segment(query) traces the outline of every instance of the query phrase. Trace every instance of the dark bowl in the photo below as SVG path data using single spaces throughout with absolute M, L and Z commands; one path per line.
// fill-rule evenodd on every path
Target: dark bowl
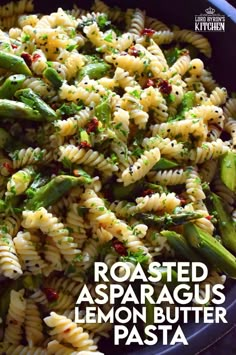
M 225 32 L 207 32 L 203 34 L 211 41 L 213 49 L 212 58 L 207 63 L 219 83 L 230 91 L 236 91 L 236 51 L 234 46 L 234 42 L 236 37 L 236 10 L 229 3 L 224 0 L 157 0 L 150 0 L 146 1 L 140 0 L 105 0 L 108 5 L 116 5 L 122 8 L 134 8 L 138 7 L 146 10 L 147 15 L 154 17 L 168 24 L 175 24 L 183 28 L 194 30 L 195 16 L 205 12 L 205 9 L 211 6 L 219 13 L 225 15 Z M 139 355 L 162 355 L 166 354 L 171 355 L 194 355 L 214 342 L 224 334 L 230 330 L 236 322 L 236 283 L 230 280 L 226 284 L 225 295 L 226 293 L 226 300 L 224 306 L 227 310 L 227 319 L 228 323 L 210 324 L 197 324 L 190 322 L 182 327 L 189 344 L 187 347 L 180 344 L 169 346 L 164 346 L 160 343 L 150 347 L 136 346 L 114 346 L 112 339 L 105 340 L 101 345 L 101 351 L 103 351 L 108 355 L 112 354 Z M 59 7 L 70 9 L 75 2 L 78 7 L 89 9 L 93 1 L 81 0 L 78 2 L 71 0 L 57 0 L 50 1 L 34 0 L 35 8 L 35 12 L 39 12 L 48 13 L 55 10 Z M 225 349 L 225 354 L 230 355 L 235 354 L 229 349 Z M 224 354 L 223 350 L 219 350 L 213 354 Z M 0 1 L 0 4 L 4 4 L 9 1 Z

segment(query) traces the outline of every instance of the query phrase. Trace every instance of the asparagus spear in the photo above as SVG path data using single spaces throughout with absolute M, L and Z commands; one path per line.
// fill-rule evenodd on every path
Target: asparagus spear
M 90 79 L 99 79 L 105 75 L 110 68 L 110 67 L 111 66 L 104 62 L 100 62 L 96 63 L 93 63 L 85 65 L 80 71 L 78 76 L 78 80 L 80 80 L 85 76 L 89 76 Z
M 38 111 L 25 104 L 24 103 L 6 99 L 0 99 L 0 118 L 24 119 L 28 120 L 42 122 L 40 121 L 45 121 L 45 119 L 43 115 Z
M 193 107 L 195 99 L 195 92 L 193 91 L 189 91 L 184 94 L 182 102 L 181 102 L 179 111 L 178 116 L 183 117 L 185 112 Z
M 224 206 L 223 202 L 220 197 L 213 193 L 211 193 L 211 200 L 213 204 L 213 206 L 217 214 L 218 225 L 220 232 L 223 244 L 227 248 L 236 253 L 236 226 L 231 217 L 226 210 Z
M 2 213 L 6 211 L 6 205 L 5 201 L 1 200 L 0 201 L 0 213 Z
M 63 84 L 63 80 L 62 79 L 59 75 L 58 73 L 54 68 L 48 67 L 48 68 L 44 70 L 43 75 L 48 81 L 50 81 L 54 88 L 58 90 L 61 86 Z
M 110 102 L 109 98 L 107 98 L 98 105 L 96 106 L 95 111 L 95 115 L 98 119 L 100 121 L 106 125 L 106 126 L 109 125 L 111 118 L 111 109 Z
M 236 153 L 232 151 L 230 151 L 222 157 L 220 167 L 220 173 L 222 182 L 232 191 L 236 192 Z
M 36 94 L 35 94 L 33 90 L 29 88 L 25 88 L 27 89 L 23 89 L 16 91 L 15 96 L 17 98 L 24 103 L 28 105 L 39 112 L 45 119 L 45 120 L 50 121 L 57 119 L 57 115 L 55 111 L 48 105 Z
M 49 182 L 45 185 L 39 188 L 35 191 L 30 191 L 31 198 L 29 198 L 25 205 L 25 209 L 35 210 L 41 207 L 45 207 L 46 208 L 58 201 L 59 199 L 73 187 L 91 182 L 91 180 L 83 176 L 79 177 L 75 177 L 67 175 L 61 175 L 54 178 Z
M 153 170 L 162 170 L 171 169 L 175 168 L 179 166 L 179 164 L 175 162 L 164 158 L 160 158 L 160 160 L 156 163 L 152 169 Z
M 22 74 L 16 74 L 8 77 L 0 88 L 0 99 L 4 99 L 2 98 L 8 99 L 12 98 L 17 90 L 21 88 L 22 84 L 24 81 L 26 77 Z
M 204 257 L 205 257 L 207 261 L 222 271 L 226 273 L 229 277 L 236 278 L 236 260 L 235 256 L 228 251 L 218 240 L 209 234 L 202 230 L 192 223 L 189 223 L 184 225 L 184 235 L 187 240 L 192 247 Z
M 12 71 L 13 73 L 22 74 L 29 76 L 33 75 L 32 74 L 29 68 L 25 62 L 21 57 L 8 53 L 1 51 L 0 52 L 0 68 L 3 68 Z
M 134 197 L 138 195 L 142 191 L 143 187 L 143 181 L 139 181 L 138 183 L 130 184 L 129 186 L 125 187 L 124 187 L 123 183 L 114 183 L 112 186 L 112 192 L 111 190 L 114 199 L 117 200 L 126 200 Z M 108 188 L 109 188 L 110 191 L 110 185 Z
M 172 231 L 165 230 L 160 233 L 162 235 L 167 238 L 168 242 L 171 246 L 176 252 L 179 255 L 190 261 L 200 261 L 204 262 L 203 258 L 188 244 L 186 240 L 182 235 Z
M 178 47 L 171 47 L 173 48 L 169 48 L 169 49 L 164 51 L 167 62 L 169 66 L 173 65 L 179 57 L 181 52 Z
M 154 214 L 144 213 L 138 213 L 134 215 L 135 218 L 140 219 L 146 224 L 151 227 L 151 226 L 158 227 L 156 226 L 162 227 L 175 226 L 184 224 L 191 220 L 198 219 L 203 217 L 201 213 L 196 212 L 184 211 L 184 212 L 177 214 L 169 214 L 162 216 L 158 216 Z

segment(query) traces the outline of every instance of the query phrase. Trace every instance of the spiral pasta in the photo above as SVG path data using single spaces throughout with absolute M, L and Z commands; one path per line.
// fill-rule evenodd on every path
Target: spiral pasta
M 10 355 L 19 355 L 17 354 L 26 355 L 45 355 L 47 354 L 47 350 L 41 347 L 31 347 L 23 345 L 15 345 L 3 343 L 1 343 L 0 346 L 0 350 L 4 351 L 5 354 Z
M 155 193 L 150 196 L 140 197 L 136 199 L 137 206 L 137 210 L 140 211 L 144 212 L 153 211 L 163 211 L 171 213 L 176 207 L 180 205 L 180 199 L 176 198 L 174 193 L 170 193 L 168 194 L 164 193 L 160 194 L 159 193 Z
M 212 51 L 211 46 L 207 38 L 200 34 L 193 31 L 187 30 L 176 30 L 178 31 L 174 31 L 174 36 L 175 40 L 182 42 L 186 42 L 191 44 L 197 48 L 204 54 L 208 57 L 211 57 L 211 53 Z
M 12 279 L 16 279 L 19 278 L 22 273 L 23 273 L 22 270 L 15 248 L 11 235 L 6 233 L 2 234 L 1 232 L 0 245 L 0 263 L 1 273 L 5 276 Z
M 14 243 L 17 253 L 21 259 L 23 264 L 23 269 L 29 271 L 33 274 L 37 274 L 42 273 L 42 269 L 44 268 L 45 264 L 38 253 L 32 241 L 32 238 L 29 232 L 18 232 L 17 236 L 14 239 Z
M 67 229 L 65 229 L 63 223 L 59 222 L 57 217 L 55 217 L 44 208 L 43 207 L 34 212 L 32 211 L 23 211 L 23 219 L 22 224 L 24 228 L 39 228 L 43 233 L 47 233 L 49 237 L 52 237 L 57 247 L 66 260 L 72 261 L 75 256 L 80 252 L 76 247 L 78 246 L 74 242 L 73 237 L 69 237 L 69 233 Z
M 221 139 L 217 139 L 216 141 L 209 143 L 203 143 L 201 147 L 198 147 L 194 150 L 190 151 L 190 159 L 194 162 L 198 164 L 202 163 L 210 159 L 214 159 L 222 155 L 228 151 L 229 151 L 229 147 L 225 145 L 223 141 Z
M 183 184 L 186 180 L 186 174 L 184 170 L 182 169 L 177 169 L 175 170 L 165 170 L 157 172 L 152 172 L 148 174 L 148 177 L 149 181 L 153 182 L 157 182 L 162 184 L 163 185 L 176 185 Z
M 31 347 L 35 346 L 43 341 L 44 337 L 43 332 L 43 326 L 42 321 L 38 307 L 32 300 L 28 299 L 26 300 L 25 321 L 25 326 L 26 338 L 29 345 Z
M 94 301 L 103 299 L 96 288 L 98 283 L 93 281 L 95 262 L 105 262 L 109 271 L 105 294 L 109 298 L 113 281 L 111 271 L 116 262 L 125 263 L 117 269 L 117 276 L 124 276 L 127 268 L 131 275 L 140 263 L 147 276 L 151 261 L 189 261 L 190 256 L 162 235 L 163 229 L 182 234 L 188 222 L 216 239 L 223 237 L 219 223 L 221 216 L 212 213 L 210 193 L 217 194 L 229 221 L 235 221 L 235 194 L 223 182 L 221 157 L 229 152 L 234 156 L 236 145 L 236 101 L 221 84 L 217 83 L 204 58 L 211 56 L 211 44 L 202 34 L 174 26 L 169 27 L 159 20 L 146 15 L 145 10 L 134 8 L 125 10 L 111 7 L 100 0 L 95 0 L 91 10 L 84 10 L 75 5 L 68 11 L 64 5 L 51 13 L 32 13 L 33 5 L 31 0 L 21 0 L 0 6 L 0 43 L 1 55 L 9 58 L 9 67 L 0 69 L 1 82 L 0 93 L 1 105 L 16 106 L 15 111 L 6 109 L 7 115 L 2 117 L 0 133 L 0 276 L 5 280 L 1 296 L 6 307 L 2 315 L 3 341 L 0 345 L 0 352 L 7 354 L 57 354 L 102 355 L 98 349 L 99 338 L 112 336 L 112 323 L 99 323 L 99 309 L 96 303 L 94 323 L 88 323 L 86 308 L 89 302 L 84 302 L 78 311 L 79 317 L 85 321 L 76 325 L 75 305 L 85 285 Z M 226 277 L 213 265 L 209 276 L 200 287 L 203 298 L 205 285 L 223 284 Z M 100 306 L 105 315 L 109 313 L 113 305 L 108 302 Z M 154 285 L 156 295 L 160 295 L 162 284 Z M 24 108 L 26 116 L 16 110 L 18 106 Z M 124 289 L 130 285 L 128 280 L 122 283 Z M 170 305 L 164 301 L 160 306 L 164 308 Z M 19 65 L 10 65 L 13 58 Z
M 47 152 L 45 149 L 35 148 L 35 149 L 30 147 L 26 149 L 22 149 L 11 154 L 13 166 L 14 169 L 18 169 L 23 167 L 27 165 L 36 164 L 40 164 L 41 161 L 45 162 L 49 161 L 53 157 L 52 156 L 51 152 Z
M 49 341 L 47 348 L 47 354 L 56 355 L 100 355 L 104 354 L 98 351 L 87 351 L 89 350 L 81 351 L 75 351 L 71 348 L 59 343 L 58 341 L 54 340 L 50 342 Z
M 158 148 L 154 148 L 149 151 L 145 151 L 143 155 L 132 165 L 131 165 L 126 169 L 124 170 L 122 174 L 121 179 L 124 183 L 124 186 L 126 186 L 132 183 L 133 183 L 146 175 L 158 161 L 160 158 L 160 152 Z
M 47 326 L 54 329 L 50 331 L 50 335 L 54 337 L 59 341 L 63 341 L 67 343 L 71 344 L 78 350 L 95 351 L 97 347 L 94 344 L 93 340 L 89 338 L 89 334 L 82 329 L 84 328 L 78 326 L 73 322 L 69 319 L 54 312 L 51 312 L 49 317 L 44 318 L 44 322 L 45 322 Z
M 67 145 L 66 147 L 61 145 L 60 150 L 60 160 L 62 161 L 65 159 L 69 160 L 71 163 L 84 164 L 82 163 L 87 164 L 92 167 L 95 167 L 106 174 L 110 175 L 112 172 L 117 171 L 117 167 L 113 164 L 108 161 L 103 155 L 96 151 L 90 150 L 92 149 L 87 150 L 82 148 L 80 149 L 72 145 Z
M 206 196 L 205 195 L 202 189 L 200 176 L 199 175 L 197 171 L 191 167 L 190 167 L 188 168 L 187 168 L 186 187 L 186 191 L 188 196 L 191 201 L 197 201 L 205 199 Z
M 4 342 L 7 342 L 11 344 L 18 345 L 20 344 L 23 335 L 22 326 L 25 320 L 26 301 L 24 298 L 24 290 L 18 291 L 16 291 L 12 290 L 10 296 L 10 303 L 8 312 L 6 320 L 6 326 L 4 336 Z

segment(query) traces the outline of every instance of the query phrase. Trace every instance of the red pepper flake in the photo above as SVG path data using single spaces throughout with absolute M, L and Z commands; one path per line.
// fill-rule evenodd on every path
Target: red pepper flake
M 93 118 L 92 119 L 89 123 L 88 123 L 86 131 L 88 133 L 95 132 L 97 130 L 99 123 L 98 119 L 95 117 Z
M 148 190 L 144 190 L 142 194 L 143 197 L 148 196 L 149 196 L 155 193 L 152 189 L 146 189 Z
M 21 56 L 24 60 L 28 67 L 30 67 L 32 63 L 32 57 L 29 53 L 23 52 L 21 55 Z
M 68 333 L 71 329 L 72 328 L 68 328 L 64 330 L 63 333 Z
M 32 61 L 34 62 L 37 61 L 40 57 L 41 59 L 41 55 L 37 53 L 35 53 L 32 58 Z
M 180 51 L 180 55 L 182 56 L 187 55 L 189 55 L 189 51 L 186 49 L 184 49 Z
M 140 55 L 140 51 L 139 50 L 134 47 L 136 46 L 131 46 L 128 51 L 128 54 L 132 56 L 137 57 Z
M 13 168 L 11 164 L 7 162 L 5 162 L 4 161 L 3 166 L 11 175 L 13 172 Z
M 59 295 L 55 289 L 51 288 L 43 288 L 43 292 L 44 292 L 46 296 L 48 301 L 51 302 L 52 302 L 56 301 L 59 297 Z
M 11 319 L 9 322 L 9 323 L 14 325 L 18 325 L 18 321 L 14 319 Z
M 145 88 L 153 86 L 152 87 L 156 86 L 155 85 L 155 84 L 154 80 L 150 79 L 147 79 L 147 81 L 145 85 Z
M 206 219 L 210 221 L 213 217 L 214 216 L 209 215 L 205 217 Z
M 140 34 L 143 35 L 147 35 L 145 36 L 151 37 L 155 32 L 155 30 L 148 28 L 144 28 L 141 32 Z
M 123 243 L 119 241 L 115 240 L 114 242 L 113 240 L 113 247 L 118 254 L 122 256 L 126 256 L 127 255 L 127 251 Z
M 159 89 L 162 94 L 166 94 L 168 95 L 170 94 L 172 90 L 172 86 L 169 84 L 167 80 L 159 79 L 157 85 Z
M 75 169 L 74 168 L 73 173 L 74 175 L 79 177 L 80 175 L 79 170 Z
M 18 48 L 18 46 L 14 44 L 11 44 L 11 47 L 14 49 Z
M 80 142 L 79 146 L 80 150 L 81 148 L 88 149 L 86 148 L 90 149 L 91 148 L 91 144 L 86 141 L 81 141 L 83 142 Z
M 186 199 L 182 198 L 180 198 L 180 201 L 181 205 L 185 205 L 187 203 Z
M 59 105 L 58 103 L 53 103 L 50 105 L 53 110 L 54 110 L 58 109 Z

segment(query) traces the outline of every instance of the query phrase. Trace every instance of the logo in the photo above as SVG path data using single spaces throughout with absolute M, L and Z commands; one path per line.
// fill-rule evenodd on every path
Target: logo
M 215 13 L 215 9 L 214 9 L 210 7 L 204 11 L 207 13 L 205 14 L 212 15 Z
M 225 16 L 220 14 L 217 14 L 215 9 L 211 7 L 205 9 L 205 14 L 195 15 L 195 31 L 198 32 L 225 32 Z

